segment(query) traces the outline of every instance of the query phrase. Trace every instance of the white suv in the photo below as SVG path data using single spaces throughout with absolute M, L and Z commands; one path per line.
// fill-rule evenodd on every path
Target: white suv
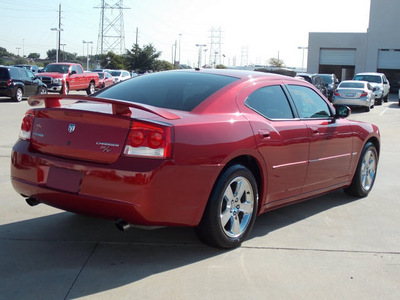
M 354 76 L 353 80 L 355 80 L 368 81 L 371 85 L 373 88 L 377 87 L 374 92 L 375 94 L 375 104 L 381 105 L 383 100 L 384 102 L 388 102 L 388 101 L 390 86 L 389 82 L 386 77 L 385 74 L 381 73 L 367 72 L 369 73 L 359 73 Z

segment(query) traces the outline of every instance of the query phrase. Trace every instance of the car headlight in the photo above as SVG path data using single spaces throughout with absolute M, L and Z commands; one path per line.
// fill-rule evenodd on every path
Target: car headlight
M 53 81 L 53 83 L 58 84 L 62 84 L 62 79 L 60 78 L 54 78 Z

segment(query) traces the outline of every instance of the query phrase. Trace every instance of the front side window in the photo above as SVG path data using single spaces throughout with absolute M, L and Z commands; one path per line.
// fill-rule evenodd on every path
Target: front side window
M 307 119 L 311 118 L 315 119 L 320 118 L 326 118 L 331 116 L 331 113 L 327 103 L 312 89 L 304 86 L 292 85 L 287 85 L 288 89 L 292 97 L 298 111 L 300 118 Z
M 249 95 L 245 101 L 246 106 L 254 110 L 265 117 L 269 119 L 291 119 L 294 117 L 290 106 L 287 98 L 280 85 L 272 86 L 263 87 L 255 91 Z

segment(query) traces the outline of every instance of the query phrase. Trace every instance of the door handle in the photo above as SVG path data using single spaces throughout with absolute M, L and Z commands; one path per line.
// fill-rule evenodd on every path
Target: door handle
M 259 132 L 260 137 L 261 135 L 261 139 L 269 139 L 271 138 L 270 133 L 270 131 L 265 129 L 260 129 Z

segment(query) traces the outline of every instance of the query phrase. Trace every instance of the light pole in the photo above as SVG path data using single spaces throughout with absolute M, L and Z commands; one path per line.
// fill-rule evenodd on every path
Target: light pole
M 89 68 L 89 44 L 93 44 L 93 41 L 87 41 L 83 40 L 83 44 L 87 44 L 87 69 L 86 69 L 88 72 Z
M 181 38 L 182 34 L 180 32 L 179 37 L 179 51 L 178 62 L 178 66 L 180 66 L 181 56 Z
M 18 52 L 18 57 L 19 55 L 19 51 L 21 48 L 20 47 L 16 47 L 16 48 Z
M 60 48 L 59 50 L 60 45 L 59 40 L 60 40 L 59 36 L 60 38 L 60 31 L 63 31 L 63 29 L 59 28 L 52 28 L 49 30 L 53 31 L 57 31 L 56 40 L 56 63 L 60 62 L 59 61 L 59 54 Z
M 300 46 L 297 48 L 302 50 L 302 71 L 304 71 L 304 52 L 307 48 L 308 50 L 308 47 L 302 47 Z
M 202 47 L 206 47 L 208 45 L 204 44 L 196 44 L 196 47 L 199 47 L 198 62 L 198 68 L 200 68 L 201 64 L 202 51 Z
M 65 53 L 64 48 L 65 50 L 64 46 L 65 48 L 66 44 L 60 44 L 63 48 L 62 52 L 63 50 L 63 59 L 65 62 Z

